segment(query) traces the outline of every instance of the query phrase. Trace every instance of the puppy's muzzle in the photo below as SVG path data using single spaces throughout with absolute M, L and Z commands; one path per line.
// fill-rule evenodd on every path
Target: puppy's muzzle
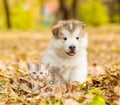
M 75 45 L 70 45 L 72 46 L 69 46 L 70 51 L 75 51 L 76 47 Z

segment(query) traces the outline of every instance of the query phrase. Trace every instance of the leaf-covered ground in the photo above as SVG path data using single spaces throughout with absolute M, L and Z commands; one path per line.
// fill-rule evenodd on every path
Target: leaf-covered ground
M 45 50 L 52 35 L 51 34 L 50 30 L 40 31 L 25 31 L 27 32 L 19 31 L 1 31 L 0 34 L 0 105 L 120 105 L 120 31 L 119 26 L 102 26 L 104 27 L 100 27 L 88 28 L 87 30 L 89 34 L 88 60 L 89 64 L 89 75 L 86 83 L 82 84 L 78 84 L 77 82 L 69 83 L 66 84 L 66 87 L 62 87 L 62 86 L 55 89 L 54 91 L 50 88 L 43 85 L 37 94 L 31 91 L 31 86 L 27 72 L 26 62 L 40 61 L 41 58 Z

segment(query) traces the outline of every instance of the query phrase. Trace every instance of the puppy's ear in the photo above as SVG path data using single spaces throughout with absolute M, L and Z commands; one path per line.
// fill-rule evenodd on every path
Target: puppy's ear
M 73 21 L 84 29 L 84 28 L 88 26 L 84 23 L 84 22 L 76 20 Z
M 54 26 L 53 25 L 52 32 L 55 37 L 56 36 L 59 34 L 60 25 L 59 24 Z
M 79 21 L 79 25 L 82 26 L 83 29 L 88 26 L 83 22 Z
M 86 24 L 82 22 L 81 24 L 82 28 L 84 28 L 88 26 Z

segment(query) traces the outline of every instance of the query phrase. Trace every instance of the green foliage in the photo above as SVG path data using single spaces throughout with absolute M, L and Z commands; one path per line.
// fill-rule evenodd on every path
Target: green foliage
M 1 87 L 6 84 L 6 81 L 0 81 L 0 87 Z
M 62 105 L 61 100 L 55 100 L 54 105 Z
M 120 8 L 120 4 L 119 3 L 115 3 L 114 6 L 115 10 L 119 11 L 117 12 L 115 12 L 111 18 L 113 19 L 113 22 L 118 23 L 120 23 L 120 10 L 119 12 Z
M 88 2 L 84 2 L 80 4 L 79 13 L 81 21 L 82 19 L 85 23 L 89 24 L 94 25 L 101 25 L 109 22 L 109 17 L 108 8 L 98 0 L 91 0 Z
M 62 105 L 62 101 L 59 99 L 50 99 L 48 102 L 47 98 L 44 102 L 45 105 L 52 105 L 50 104 L 55 105 Z
M 0 94 L 0 99 L 2 99 L 3 98 L 3 94 Z
M 49 101 L 47 100 L 45 100 L 44 103 L 45 105 L 49 105 Z
M 116 23 L 120 23 L 120 14 L 119 13 L 115 13 L 117 14 L 113 15 L 113 21 Z
M 16 6 L 15 4 L 11 11 L 11 20 L 12 26 L 13 28 L 26 29 L 32 28 L 34 22 L 33 21 L 33 17 L 30 10 L 29 11 L 30 6 L 29 8 L 30 5 L 28 4 L 24 4 L 20 2 L 18 3 L 16 3 Z
M 79 85 L 79 89 L 82 90 L 84 87 L 84 83 Z
M 4 8 L 2 4 L 4 3 L 0 0 L 0 29 L 4 29 L 5 27 L 6 22 L 5 24 L 6 19 L 5 21 L 6 18 L 4 14 Z
M 106 105 L 104 98 L 103 98 L 99 96 L 95 96 L 92 101 L 84 105 Z
M 95 88 L 88 90 L 88 93 L 91 94 L 101 95 L 103 92 L 103 91 L 97 88 Z
M 11 95 L 10 98 L 12 100 L 19 99 L 19 96 L 17 95 Z

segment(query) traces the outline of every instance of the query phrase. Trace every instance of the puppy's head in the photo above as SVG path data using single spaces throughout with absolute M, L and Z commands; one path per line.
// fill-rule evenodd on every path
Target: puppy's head
M 83 39 L 86 39 L 87 42 L 86 36 L 85 38 L 86 34 L 86 31 L 85 33 L 84 28 L 86 25 L 82 22 L 75 20 L 69 20 L 67 21 L 62 21 L 58 22 L 58 24 L 53 27 L 52 30 L 53 36 L 56 41 L 56 43 L 55 41 L 56 45 L 55 47 L 59 49 L 65 53 L 66 54 L 70 56 L 73 56 L 77 54 L 77 51 L 78 53 L 81 47 L 86 47 L 86 46 Z

